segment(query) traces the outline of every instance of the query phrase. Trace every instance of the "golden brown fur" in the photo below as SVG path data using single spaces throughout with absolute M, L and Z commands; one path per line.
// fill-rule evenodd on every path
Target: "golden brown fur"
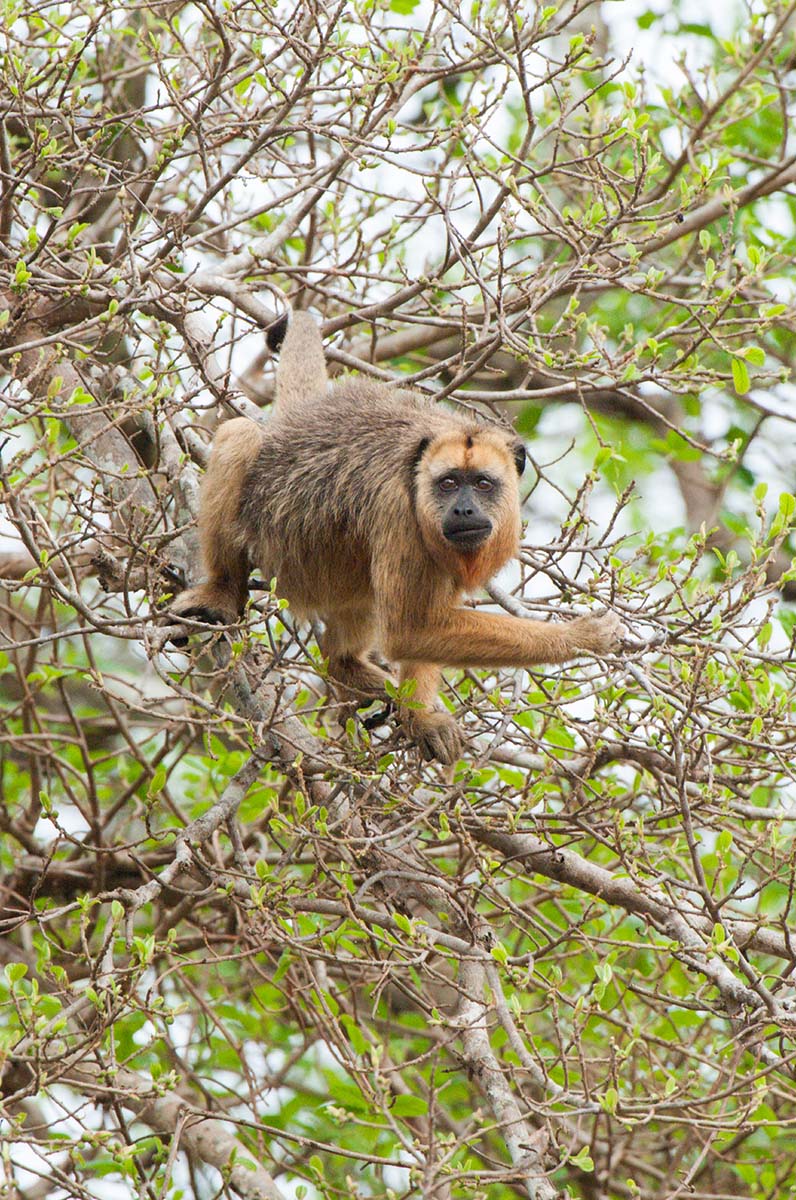
M 441 666 L 525 667 L 544 662 L 561 662 L 582 652 L 603 653 L 615 648 L 622 630 L 615 616 L 582 617 L 560 625 L 474 611 L 461 606 L 462 596 L 484 585 L 518 550 L 520 530 L 518 479 L 523 453 L 517 439 L 507 432 L 434 406 L 413 391 L 350 377 L 328 388 L 319 330 L 307 313 L 294 314 L 281 351 L 274 413 L 265 427 L 245 419 L 232 420 L 219 429 L 203 482 L 199 526 L 207 582 L 179 596 L 173 607 L 176 614 L 232 623 L 244 608 L 250 566 L 276 582 L 297 615 L 321 618 L 326 629 L 323 645 L 331 675 L 356 699 L 383 695 L 386 674 L 369 659 L 374 651 L 399 664 L 400 678 L 417 680 L 412 700 L 422 706 L 403 710 L 402 721 L 425 755 L 450 763 L 460 755 L 459 733 L 451 717 L 436 706 Z

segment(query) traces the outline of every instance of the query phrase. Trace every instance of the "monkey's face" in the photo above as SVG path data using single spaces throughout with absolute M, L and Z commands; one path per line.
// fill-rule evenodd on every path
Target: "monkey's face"
M 518 474 L 521 469 L 520 446 L 498 431 L 475 427 L 472 434 L 458 431 L 433 440 L 425 446 L 416 471 L 416 510 L 424 542 L 436 561 L 450 570 L 468 588 L 478 586 L 487 579 L 517 551 L 520 526 L 518 494 Z
M 440 515 L 440 526 L 444 537 L 456 549 L 463 553 L 474 552 L 481 548 L 492 533 L 494 525 L 494 511 L 502 486 L 501 479 L 486 471 L 470 470 L 456 468 L 445 472 L 441 477 L 434 478 L 432 484 Z

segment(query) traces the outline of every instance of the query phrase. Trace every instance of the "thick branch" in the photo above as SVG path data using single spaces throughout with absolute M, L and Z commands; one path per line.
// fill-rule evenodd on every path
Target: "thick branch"
M 267 1169 L 256 1160 L 251 1150 L 240 1143 L 223 1122 L 195 1109 L 176 1093 L 162 1091 L 149 1080 L 138 1074 L 123 1068 L 106 1069 L 90 1062 L 84 1062 L 70 1069 L 61 1081 L 83 1089 L 100 1103 L 114 1101 L 132 1111 L 157 1134 L 169 1139 L 181 1125 L 181 1144 L 191 1158 L 216 1168 L 244 1200 L 285 1200 L 285 1196 Z

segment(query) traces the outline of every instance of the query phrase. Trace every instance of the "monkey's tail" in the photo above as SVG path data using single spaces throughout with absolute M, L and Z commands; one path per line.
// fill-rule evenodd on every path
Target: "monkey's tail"
M 278 353 L 282 345 L 288 328 L 289 317 L 286 311 L 276 319 L 269 327 L 266 332 L 266 341 L 269 351 L 273 354 Z
M 280 353 L 277 375 L 276 404 L 279 410 L 285 411 L 293 407 L 322 399 L 327 390 L 328 378 L 320 331 L 314 319 L 305 311 L 293 312 L 289 320 L 286 314 L 279 318 L 267 331 L 266 338 L 269 349 Z

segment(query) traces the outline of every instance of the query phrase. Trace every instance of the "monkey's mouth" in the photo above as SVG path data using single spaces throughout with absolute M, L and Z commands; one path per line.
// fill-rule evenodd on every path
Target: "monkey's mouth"
M 490 522 L 478 525 L 459 527 L 443 530 L 445 538 L 458 550 L 466 552 L 476 551 L 487 539 L 493 530 Z

